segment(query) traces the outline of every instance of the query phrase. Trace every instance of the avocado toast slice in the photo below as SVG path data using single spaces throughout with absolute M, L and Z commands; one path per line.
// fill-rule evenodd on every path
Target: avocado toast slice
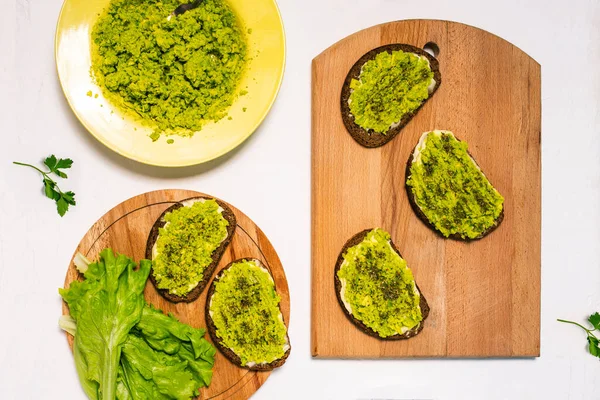
M 207 284 L 231 239 L 237 226 L 235 215 L 226 203 L 210 197 L 194 197 L 179 202 L 166 209 L 157 220 L 150 231 L 146 248 L 146 257 L 154 262 L 149 278 L 157 290 L 163 297 L 172 302 L 191 302 L 197 299 Z
M 492 185 L 468 150 L 467 144 L 457 139 L 451 131 L 435 130 L 423 133 L 407 161 L 406 170 L 406 189 L 411 206 L 417 215 L 425 224 L 443 237 L 465 241 L 481 239 L 496 229 L 504 219 L 504 199 Z
M 408 44 L 390 44 L 373 49 L 361 57 L 350 70 L 342 87 L 341 96 L 341 113 L 344 124 L 351 136 L 361 145 L 368 148 L 380 147 L 393 139 L 437 90 L 442 81 L 438 60 L 422 49 Z
M 212 282 L 207 295 L 205 314 L 208 331 L 214 344 L 232 363 L 247 369 L 257 371 L 268 371 L 283 365 L 290 353 L 291 348 L 286 326 L 279 306 L 280 298 L 276 291 L 274 280 L 269 271 L 260 260 L 252 258 L 242 258 L 232 262 L 219 272 Z
M 360 330 L 369 335 L 384 340 L 399 340 L 414 337 L 422 331 L 425 319 L 428 317 L 430 309 L 425 297 L 420 290 L 409 268 L 388 233 L 378 228 L 362 230 L 348 240 L 340 252 L 334 270 L 334 283 L 337 299 L 344 313 Z

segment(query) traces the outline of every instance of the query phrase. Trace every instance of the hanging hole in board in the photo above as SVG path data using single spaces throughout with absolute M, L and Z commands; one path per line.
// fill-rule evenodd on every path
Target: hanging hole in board
M 424 50 L 425 51 L 434 57 L 438 58 L 437 57 L 439 54 L 440 50 L 438 45 L 434 42 L 429 42 L 425 44 L 423 48 Z

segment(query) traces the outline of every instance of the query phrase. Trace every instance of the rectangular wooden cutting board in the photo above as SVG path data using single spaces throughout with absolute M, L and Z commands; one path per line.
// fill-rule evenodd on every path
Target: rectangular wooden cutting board
M 448 21 L 410 20 L 380 25 L 357 33 L 335 44 L 313 60 L 312 77 L 312 353 L 314 357 L 340 358 L 440 357 L 536 357 L 540 352 L 541 188 L 541 104 L 539 64 L 515 46 L 483 30 Z M 468 143 L 470 151 L 492 183 L 505 198 L 505 217 L 500 227 L 482 240 L 466 243 L 441 238 L 418 219 L 411 208 L 405 190 L 405 164 L 421 133 L 434 129 L 450 130 Z M 346 241 L 361 230 L 378 226 L 387 230 L 414 273 L 416 281 L 429 302 L 431 312 L 423 330 L 417 337 L 400 341 L 382 341 L 362 333 L 346 317 L 337 301 L 334 289 L 334 266 L 340 251 Z M 437 44 L 442 82 L 437 92 L 392 142 L 375 149 L 363 148 L 348 134 L 341 119 L 340 96 L 343 82 L 350 68 L 366 52 L 385 44 L 406 43 L 422 48 L 428 41 Z

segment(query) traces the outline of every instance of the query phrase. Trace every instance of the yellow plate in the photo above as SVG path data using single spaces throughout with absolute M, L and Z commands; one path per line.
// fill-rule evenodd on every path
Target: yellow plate
M 157 142 L 152 142 L 148 136 L 152 131 L 108 103 L 90 75 L 91 59 L 91 31 L 98 17 L 111 0 L 65 0 L 58 21 L 55 42 L 55 54 L 59 79 L 68 102 L 77 117 L 92 135 L 109 148 L 126 157 L 148 164 L 162 166 L 185 166 L 199 164 L 220 156 L 235 148 L 251 135 L 263 120 L 274 102 L 282 80 L 285 61 L 285 40 L 282 22 L 275 0 L 227 0 L 237 15 L 244 29 L 253 29 L 247 37 L 249 54 L 252 58 L 239 87 L 248 87 L 248 94 L 237 98 L 229 111 L 232 121 L 225 118 L 216 123 L 209 123 L 191 138 L 172 136 L 174 143 L 168 145 L 166 136 L 162 136 Z M 99 97 L 86 95 L 90 91 Z

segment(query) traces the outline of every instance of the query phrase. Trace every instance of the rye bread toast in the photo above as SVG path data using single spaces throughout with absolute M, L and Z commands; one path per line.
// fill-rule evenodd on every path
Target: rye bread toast
M 286 325 L 286 336 L 288 347 L 285 353 L 281 358 L 266 364 L 255 364 L 251 366 L 244 366 L 239 356 L 234 351 L 223 344 L 222 339 L 217 336 L 217 329 L 210 314 L 210 310 L 211 300 L 215 290 L 215 285 L 223 275 L 225 271 L 231 267 L 235 263 L 245 261 L 256 261 L 261 267 L 263 264 L 260 260 L 252 258 L 241 258 L 233 261 L 221 270 L 213 280 L 210 286 L 207 294 L 207 298 L 205 306 L 205 315 L 207 327 L 207 330 L 214 344 L 227 359 L 236 365 L 240 367 L 255 371 L 270 371 L 283 365 L 286 361 L 291 351 L 291 347 Z
M 228 221 L 227 232 L 227 236 L 212 254 L 212 261 L 204 270 L 202 279 L 194 289 L 184 296 L 180 296 L 170 293 L 169 290 L 159 288 L 155 279 L 153 268 L 151 271 L 149 277 L 157 291 L 166 299 L 174 303 L 183 302 L 189 303 L 196 300 L 200 295 L 208 283 L 226 248 L 229 244 L 235 231 L 237 224 L 236 219 L 234 214 L 227 204 L 215 198 L 198 196 L 186 199 L 172 205 L 163 212 L 151 228 L 147 242 L 145 255 L 147 259 L 153 260 L 153 248 L 159 236 L 159 229 L 165 226 L 166 222 L 164 218 L 167 214 L 184 206 L 183 202 L 203 199 L 210 200 L 215 200 L 220 207 L 223 208 L 222 216 Z
M 341 111 L 342 119 L 346 128 L 355 141 L 364 147 L 371 148 L 379 147 L 391 141 L 418 112 L 425 103 L 434 95 L 441 83 L 441 74 L 439 68 L 439 63 L 437 59 L 422 49 L 408 44 L 389 44 L 373 49 L 361 57 L 353 66 L 350 70 L 343 84 L 341 94 Z M 356 124 L 353 116 L 350 111 L 350 107 L 348 102 L 352 89 L 349 87 L 353 79 L 359 79 L 362 67 L 368 61 L 372 60 L 380 53 L 385 51 L 390 53 L 398 50 L 424 57 L 429 61 L 435 84 L 427 99 L 424 100 L 419 107 L 412 112 L 405 114 L 395 127 L 391 128 L 384 134 L 368 131 Z
M 411 188 L 407 183 L 409 178 L 411 175 L 410 169 L 414 159 L 414 154 L 418 144 L 413 149 L 406 164 L 405 175 L 406 176 L 405 185 L 406 190 L 409 201 L 413 210 L 419 219 L 427 226 L 443 238 L 446 238 L 426 216 L 417 203 Z M 447 238 L 459 241 L 469 242 L 481 239 L 495 230 L 500 225 L 504 218 L 504 204 L 502 210 L 493 225 L 487 229 L 478 236 L 474 238 L 464 238 L 459 234 L 457 233 L 449 235 Z M 469 151 L 468 154 L 483 174 L 483 171 L 475 159 Z M 453 134 L 456 140 L 460 140 Z
M 347 309 L 341 296 L 342 283 L 337 274 L 344 260 L 343 256 L 349 248 L 357 245 L 362 242 L 367 234 L 375 228 L 363 230 L 355 235 L 346 242 L 339 254 L 334 270 L 334 281 L 336 296 L 343 311 L 350 321 L 356 325 L 360 330 L 369 335 L 382 340 L 397 340 L 408 339 L 415 336 L 421 332 L 424 326 L 424 323 L 429 314 L 430 309 L 426 299 L 415 280 L 415 284 L 420 295 L 419 307 L 421 308 L 422 317 L 422 321 L 415 327 L 402 334 L 399 333 L 388 337 L 382 337 L 375 331 L 353 316 Z M 403 257 L 391 239 L 390 244 L 393 250 L 401 257 Z

